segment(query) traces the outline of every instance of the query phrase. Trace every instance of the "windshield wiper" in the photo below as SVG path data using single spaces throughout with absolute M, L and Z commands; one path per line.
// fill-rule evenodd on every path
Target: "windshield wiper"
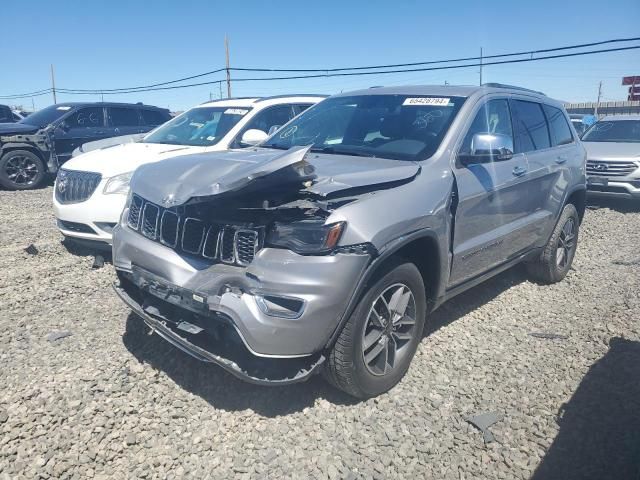
M 375 157 L 375 155 L 367 154 L 360 152 L 350 150 L 346 149 L 336 149 L 335 147 L 327 146 L 325 147 L 313 147 L 309 150 L 312 152 L 317 152 L 331 154 L 348 155 L 352 156 L 365 157 Z
M 287 150 L 292 147 L 288 147 L 280 144 L 263 144 L 265 145 L 260 145 L 260 147 L 265 148 L 270 148 L 282 150 Z

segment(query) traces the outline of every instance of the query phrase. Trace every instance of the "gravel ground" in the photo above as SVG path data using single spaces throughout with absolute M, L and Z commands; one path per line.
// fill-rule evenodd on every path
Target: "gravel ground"
M 154 336 L 120 302 L 110 287 L 115 275 L 111 265 L 92 270 L 93 257 L 83 250 L 65 248 L 55 227 L 48 188 L 32 192 L 0 192 L 0 478 L 406 478 L 419 477 L 453 479 L 490 478 L 636 478 L 640 469 L 640 328 L 638 320 L 640 281 L 640 210 L 615 204 L 588 211 L 574 268 L 564 282 L 548 287 L 528 282 L 521 268 L 516 268 L 456 298 L 428 319 L 430 327 L 404 380 L 388 394 L 360 403 L 330 388 L 319 378 L 292 387 L 266 388 L 244 384 L 214 366 L 201 364 Z M 468 415 L 495 411 L 505 417 L 490 428 L 497 440 L 484 445 L 482 433 L 464 420 Z M 553 339 L 532 337 L 531 332 L 555 333 L 566 337 Z M 50 342 L 47 335 L 67 330 L 72 335 Z M 32 242 L 38 250 L 34 256 L 23 250 Z

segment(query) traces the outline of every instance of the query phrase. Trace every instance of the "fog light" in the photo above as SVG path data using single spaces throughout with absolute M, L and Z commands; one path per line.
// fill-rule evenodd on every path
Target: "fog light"
M 277 317 L 292 319 L 300 317 L 304 311 L 305 301 L 297 298 L 268 295 L 259 295 L 255 295 L 256 302 L 261 311 L 267 315 Z

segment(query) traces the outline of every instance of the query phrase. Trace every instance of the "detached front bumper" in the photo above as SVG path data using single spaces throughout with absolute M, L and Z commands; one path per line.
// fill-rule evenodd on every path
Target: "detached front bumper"
M 152 331 L 176 347 L 200 361 L 217 364 L 241 380 L 256 384 L 273 386 L 290 384 L 304 381 L 318 372 L 325 360 L 324 356 L 320 354 L 304 358 L 286 359 L 267 359 L 255 357 L 238 341 L 203 329 L 198 332 L 199 327 L 184 322 L 176 323 L 163 318 L 159 310 L 140 303 L 140 299 L 130 295 L 122 283 L 113 285 L 119 297 L 150 327 Z
M 166 307 L 168 320 L 177 323 L 187 313 L 198 322 L 205 322 L 205 327 L 222 322 L 231 325 L 246 348 L 254 357 L 273 358 L 295 358 L 312 356 L 323 350 L 344 314 L 358 282 L 369 262 L 370 256 L 366 254 L 344 253 L 322 256 L 302 256 L 283 249 L 264 248 L 257 253 L 252 263 L 247 268 L 217 263 L 211 264 L 200 259 L 184 256 L 169 248 L 149 240 L 121 223 L 115 228 L 113 240 L 113 262 L 120 276 L 131 283 L 131 288 L 144 294 L 148 300 L 159 301 Z

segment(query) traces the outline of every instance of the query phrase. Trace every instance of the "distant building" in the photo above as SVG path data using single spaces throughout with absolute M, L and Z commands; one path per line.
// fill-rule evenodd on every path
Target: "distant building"
M 570 114 L 596 115 L 596 105 L 597 107 L 597 116 L 611 115 L 634 114 L 640 114 L 640 101 L 617 101 L 613 102 L 600 102 L 598 105 L 596 102 L 574 103 L 565 103 L 565 107 Z

